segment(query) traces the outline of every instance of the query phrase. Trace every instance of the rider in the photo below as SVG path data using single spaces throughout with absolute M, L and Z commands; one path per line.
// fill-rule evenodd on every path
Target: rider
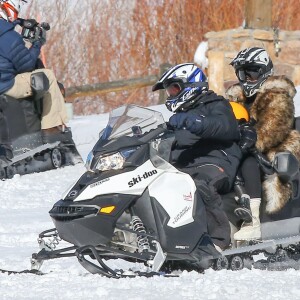
M 197 190 L 205 204 L 207 214 L 208 232 L 212 238 L 214 244 L 224 250 L 230 243 L 230 228 L 228 219 L 223 209 L 220 194 L 229 192 L 236 174 L 241 156 L 240 148 L 236 143 L 239 139 L 238 125 L 230 105 L 224 98 L 209 90 L 205 75 L 194 63 L 185 63 L 174 66 L 165 73 L 153 87 L 153 91 L 164 89 L 168 96 L 166 103 L 167 108 L 174 113 L 169 120 L 169 124 L 175 131 L 175 140 L 172 150 L 172 162 L 178 169 L 191 175 L 195 182 Z
M 239 83 L 234 85 L 228 89 L 226 93 L 229 100 L 241 103 L 248 109 L 254 125 L 252 129 L 252 135 L 256 130 L 257 136 L 257 141 L 252 140 L 249 147 L 250 153 L 257 152 L 256 150 L 263 154 L 272 162 L 276 152 L 289 151 L 300 160 L 300 134 L 295 130 L 293 130 L 294 114 L 294 107 L 293 98 L 296 92 L 294 85 L 286 76 L 273 76 L 273 63 L 264 48 L 254 47 L 242 50 L 238 53 L 231 63 L 235 70 Z M 272 214 L 278 212 L 287 202 L 291 195 L 291 189 L 290 184 L 281 182 L 278 176 L 275 174 L 271 176 L 264 176 L 262 187 L 262 193 L 266 208 L 265 209 L 267 213 Z M 244 223 L 240 231 L 235 234 L 234 238 L 238 240 L 246 240 L 261 237 L 259 215 L 261 199 L 257 196 L 261 194 L 260 187 L 253 183 L 254 176 L 244 179 L 253 190 L 249 192 L 250 198 L 250 204 L 253 218 L 253 222 L 248 223 Z M 253 163 L 246 166 L 241 165 L 245 170 L 245 174 L 256 172 L 257 164 Z M 260 161 L 260 164 L 265 164 Z
M 261 239 L 260 222 L 259 217 L 255 213 L 255 205 L 261 201 L 261 194 L 262 188 L 260 167 L 257 161 L 262 158 L 255 148 L 255 144 L 257 140 L 257 135 L 247 110 L 242 104 L 236 102 L 230 101 L 231 104 L 236 117 L 239 123 L 240 133 L 240 138 L 239 145 L 243 155 L 239 169 L 234 183 L 235 199 L 238 205 L 234 210 L 234 217 L 231 210 L 232 206 L 227 204 L 226 208 L 231 217 L 230 220 L 235 226 L 239 227 L 240 221 L 243 221 L 242 229 L 233 235 L 234 239 L 239 240 L 243 239 L 245 235 L 242 233 L 242 238 L 238 236 L 247 228 L 251 230 L 251 238 L 249 235 L 249 239 Z
M 21 35 L 14 30 L 18 23 L 18 15 L 21 9 L 21 5 L 26 0 L 0 0 L 0 89 L 0 93 L 18 99 L 25 98 L 32 95 L 31 80 L 31 74 L 43 72 L 49 80 L 49 88 L 43 99 L 43 108 L 41 124 L 44 142 L 63 141 L 69 139 L 69 135 L 63 133 L 67 119 L 67 115 L 63 97 L 54 74 L 52 70 L 46 69 L 41 69 L 35 70 L 41 48 L 46 43 L 46 33 L 44 29 L 39 27 L 36 31 L 35 39 L 29 49 L 25 45 L 24 41 Z

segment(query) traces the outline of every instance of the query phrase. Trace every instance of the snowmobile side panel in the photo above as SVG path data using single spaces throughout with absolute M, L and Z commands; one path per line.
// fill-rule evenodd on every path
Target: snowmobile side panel
M 300 217 L 296 217 L 294 218 L 290 218 L 282 220 L 267 222 L 262 223 L 261 226 L 262 238 L 263 240 L 270 239 L 276 239 L 281 238 L 298 235 L 300 234 Z
M 168 214 L 170 218 L 167 225 L 170 227 L 175 228 L 194 222 L 193 215 L 194 196 L 196 189 L 195 184 L 191 177 L 187 174 L 177 172 L 175 173 L 168 173 L 164 174 L 154 181 L 149 185 L 149 189 L 150 197 L 154 197 L 160 204 Z M 162 191 L 161 186 L 165 186 Z
M 166 252 L 175 254 L 176 253 L 191 253 L 198 243 L 200 237 L 206 234 L 206 228 L 207 228 L 205 207 L 203 202 L 201 198 L 196 197 L 193 210 L 193 216 L 194 222 L 186 224 L 181 226 L 175 227 L 171 227 L 168 225 L 170 221 L 170 216 L 162 206 L 158 200 L 154 198 L 151 198 L 151 202 L 157 226 L 159 239 L 162 247 Z
M 37 132 L 41 130 L 40 116 L 36 114 L 35 101 L 33 98 L 20 99 L 16 99 L 9 97 L 7 97 L 8 104 L 5 110 L 5 115 L 7 119 L 11 139 L 14 140 L 19 137 L 24 135 L 33 133 Z
M 271 214 L 267 214 L 265 211 L 265 203 L 263 203 L 261 210 L 260 218 L 262 223 L 287 219 L 291 218 L 300 217 L 300 199 L 298 198 L 299 199 L 289 200 L 289 201 L 281 210 L 275 213 Z
M 20 136 L 12 141 L 12 145 L 14 154 L 14 156 L 17 156 L 25 153 L 36 148 L 43 146 L 41 133 L 42 132 L 38 131 L 33 133 Z

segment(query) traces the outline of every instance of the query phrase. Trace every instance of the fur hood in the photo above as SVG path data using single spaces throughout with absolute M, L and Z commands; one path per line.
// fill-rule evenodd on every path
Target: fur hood
M 272 76 L 267 79 L 258 92 L 255 99 L 250 108 L 250 116 L 256 120 L 257 141 L 256 145 L 257 149 L 263 153 L 272 161 L 276 153 L 284 151 L 289 151 L 295 155 L 300 162 L 300 133 L 293 129 L 294 123 L 294 107 L 293 98 L 296 93 L 294 85 L 286 76 Z M 274 213 L 280 210 L 287 202 L 291 195 L 291 189 L 289 184 L 283 184 L 276 175 L 268 176 L 263 183 L 263 198 L 266 203 L 266 211 L 269 213 Z M 229 100 L 243 103 L 247 102 L 240 85 L 236 83 L 227 90 L 226 95 Z

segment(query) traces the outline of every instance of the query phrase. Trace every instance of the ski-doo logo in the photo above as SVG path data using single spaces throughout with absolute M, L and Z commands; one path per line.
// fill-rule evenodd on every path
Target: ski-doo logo
M 131 181 L 128 182 L 128 186 L 131 187 L 140 182 L 144 179 L 148 179 L 147 178 L 154 175 L 158 173 L 157 170 L 151 170 L 153 171 L 146 172 L 142 175 L 138 175 L 137 177 L 133 177 Z

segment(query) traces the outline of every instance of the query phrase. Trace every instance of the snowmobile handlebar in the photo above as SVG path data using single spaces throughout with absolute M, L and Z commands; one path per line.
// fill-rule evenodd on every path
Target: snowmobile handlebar
M 275 170 L 272 163 L 260 152 L 255 148 L 252 152 L 252 153 L 257 161 L 261 169 L 265 174 L 270 175 L 274 174 L 275 172 Z
M 271 163 L 262 153 L 256 149 L 252 152 L 263 172 L 268 175 L 277 174 L 279 178 L 282 182 L 289 182 L 295 178 L 295 176 L 299 176 L 299 162 L 297 158 L 289 151 L 281 152 L 276 153 L 274 158 Z

